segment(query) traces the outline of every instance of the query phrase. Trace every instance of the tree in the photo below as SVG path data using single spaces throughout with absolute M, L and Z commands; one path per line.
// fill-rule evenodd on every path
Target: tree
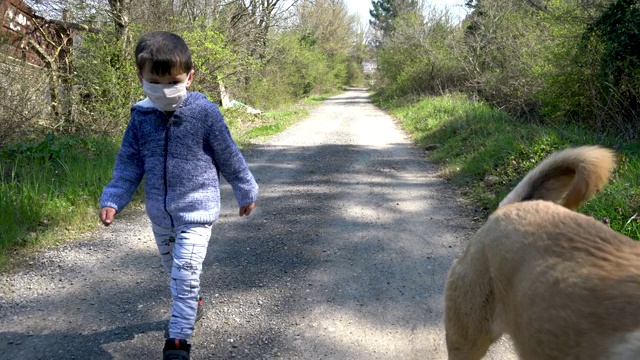
M 349 13 L 344 0 L 316 0 L 318 1 L 301 3 L 297 8 L 297 17 L 298 23 L 296 27 L 300 34 L 302 41 L 309 46 L 317 47 L 326 57 L 326 66 L 330 70 L 328 75 L 333 78 L 326 83 L 330 86 L 344 85 L 348 76 L 352 79 L 357 78 L 357 71 L 361 66 L 361 60 L 351 54 L 358 45 L 358 27 L 360 23 L 357 16 Z
M 224 32 L 232 43 L 240 45 L 249 50 L 249 54 L 258 59 L 264 57 L 265 51 L 268 44 L 269 35 L 273 29 L 284 23 L 284 19 L 287 17 L 290 10 L 297 5 L 298 1 L 286 2 L 282 0 L 237 0 L 229 4 L 229 9 L 225 15 L 229 17 L 228 27 Z
M 198 81 L 194 85 L 194 90 L 202 92 L 208 95 L 211 100 L 217 101 L 223 106 L 227 105 L 226 99 L 229 95 L 225 90 L 225 84 L 231 84 L 248 72 L 254 67 L 255 63 L 251 57 L 236 52 L 221 33 L 217 32 L 212 25 L 201 25 L 187 31 L 183 35 L 184 39 L 189 45 L 193 55 L 194 64 L 197 70 Z
M 417 0 L 372 0 L 372 8 L 369 13 L 371 17 L 370 24 L 374 29 L 382 33 L 382 37 L 389 35 L 394 29 L 394 22 L 399 16 L 410 13 L 419 13 L 420 7 Z
M 308 2 L 300 4 L 297 8 L 298 23 L 297 28 L 304 36 L 311 37 L 318 46 L 323 49 L 326 54 L 330 56 L 344 55 L 350 52 L 356 40 L 356 26 L 358 22 L 355 15 L 349 14 L 344 0 L 318 0 L 314 2 Z
M 110 13 L 115 29 L 115 34 L 121 45 L 123 50 L 123 54 L 125 54 L 129 41 L 130 36 L 129 32 L 131 5 L 131 0 L 108 0 L 110 8 Z

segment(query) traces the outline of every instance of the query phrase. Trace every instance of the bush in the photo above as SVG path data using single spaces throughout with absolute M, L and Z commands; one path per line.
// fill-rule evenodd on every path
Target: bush
M 461 58 L 460 28 L 450 23 L 446 14 L 437 14 L 432 18 L 426 20 L 418 14 L 409 14 L 396 19 L 395 29 L 390 37 L 377 49 L 378 59 L 378 74 L 380 78 L 377 85 L 383 87 L 388 96 L 405 96 L 413 94 L 440 94 L 460 89 L 465 82 L 466 78 Z
M 546 87 L 540 90 L 537 95 L 542 104 L 543 113 L 555 121 L 567 119 L 584 124 L 597 131 L 614 133 L 629 139 L 636 138 L 640 125 L 640 79 L 640 59 L 637 54 L 640 41 L 637 30 L 640 25 L 640 9 L 631 5 L 629 1 L 620 0 L 611 4 L 602 11 L 592 12 L 593 9 L 571 6 L 565 2 L 551 2 L 545 18 L 553 31 L 553 41 L 548 48 L 547 59 L 548 65 L 545 72 Z
M 539 72 L 545 68 L 545 46 L 549 38 L 547 25 L 540 21 L 539 11 L 519 1 L 484 1 L 479 3 L 466 21 L 464 40 L 466 47 L 465 51 L 467 60 L 466 65 L 471 80 L 467 89 L 489 103 L 504 110 L 513 115 L 525 115 L 536 114 L 541 107 L 535 95 L 545 84 Z
M 98 34 L 87 33 L 80 44 L 76 44 L 75 55 L 74 87 L 75 107 L 72 118 L 60 129 L 62 133 L 71 134 L 121 134 L 129 121 L 130 107 L 136 102 L 143 99 L 143 93 L 137 77 L 137 71 L 133 54 L 129 49 L 123 50 L 121 44 L 114 40 L 115 36 L 108 33 Z
M 213 25 L 200 24 L 189 28 L 182 35 L 192 51 L 194 64 L 197 77 L 192 86 L 192 90 L 207 94 L 211 101 L 222 103 L 221 84 L 229 94 L 233 101 L 240 94 L 236 87 L 230 85 L 236 84 L 239 79 L 244 79 L 248 74 L 252 74 L 256 65 L 255 60 L 236 49 L 228 43 L 224 35 L 217 31 Z
M 48 74 L 47 70 L 34 67 L 2 56 L 0 60 L 0 146 L 20 140 L 43 136 L 54 124 L 47 120 L 50 111 L 48 93 Z
M 614 125 L 618 130 L 623 131 L 630 137 L 635 137 L 640 127 L 640 54 L 638 50 L 640 42 L 640 8 L 636 0 L 617 0 L 608 7 L 588 28 L 584 38 L 583 46 L 589 48 L 596 47 L 600 49 L 600 55 L 597 74 L 599 89 L 597 98 L 599 106 L 596 110 L 598 123 L 599 128 L 604 119 L 611 119 L 606 126 Z
M 346 60 L 340 57 L 330 58 L 326 55 L 308 38 L 298 33 L 280 33 L 270 40 L 271 45 L 255 75 L 251 76 L 243 87 L 244 98 L 240 100 L 255 108 L 267 110 L 289 105 L 308 95 L 328 92 L 340 86 L 344 85 L 346 72 Z

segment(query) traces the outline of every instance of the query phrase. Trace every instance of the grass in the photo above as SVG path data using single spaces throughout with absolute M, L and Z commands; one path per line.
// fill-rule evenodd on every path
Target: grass
M 64 137 L 57 138 L 50 134 L 40 142 L 14 144 L 10 146 L 0 147 L 0 270 L 7 266 L 16 251 L 29 251 L 59 243 L 100 226 L 98 218 L 98 201 L 103 188 L 110 179 L 121 139 L 114 138 Z M 242 108 L 224 109 L 223 113 L 232 134 L 241 149 L 249 147 L 257 139 L 276 134 L 308 115 L 308 110 L 325 100 L 329 95 L 310 98 L 290 108 L 256 115 L 249 114 Z M 139 189 L 124 213 L 143 204 L 143 189 Z
M 57 139 L 49 136 L 46 140 L 34 146 L 21 145 L 2 149 L 0 160 L 0 220 L 0 249 L 56 243 L 62 234 L 69 235 L 90 229 L 95 221 L 86 221 L 95 217 L 95 202 L 110 175 L 118 146 L 110 139 L 83 139 L 72 137 Z M 56 229 L 56 236 L 49 229 Z
M 576 124 L 565 124 L 557 127 L 541 125 L 512 117 L 503 112 L 491 108 L 485 104 L 471 101 L 460 95 L 444 96 L 391 102 L 376 96 L 373 100 L 397 118 L 419 146 L 438 145 L 436 150 L 429 152 L 429 158 L 440 165 L 441 175 L 462 188 L 464 193 L 476 204 L 488 213 L 497 207 L 498 203 L 525 174 L 552 152 L 566 147 L 590 144 L 599 144 L 616 149 L 619 155 L 619 164 L 609 184 L 597 197 L 583 205 L 579 211 L 608 224 L 611 228 L 636 240 L 640 240 L 640 181 L 640 142 L 619 142 L 615 136 L 600 135 Z
M 265 114 L 264 120 L 264 124 L 252 128 L 244 134 L 249 138 L 253 139 L 266 137 L 280 133 L 294 123 L 301 117 L 306 115 L 309 113 L 304 109 L 292 109 L 271 113 Z

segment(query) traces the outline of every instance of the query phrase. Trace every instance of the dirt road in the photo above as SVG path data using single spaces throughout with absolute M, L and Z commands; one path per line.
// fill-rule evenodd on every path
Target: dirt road
M 366 91 L 354 89 L 328 100 L 306 120 L 244 154 L 262 188 L 258 206 L 250 217 L 240 219 L 228 185 L 223 186 L 223 216 L 216 224 L 201 278 L 207 313 L 196 329 L 192 359 L 445 359 L 443 316 L 443 288 L 447 269 L 462 250 L 462 244 L 476 227 L 448 184 L 434 175 L 436 171 L 386 114 L 370 104 Z M 26 270 L 17 270 L 0 278 L 0 359 L 160 359 L 170 300 L 168 281 L 162 271 L 148 221 L 141 211 L 130 211 L 110 227 L 38 255 Z M 491 351 L 490 359 L 515 359 L 504 340 Z

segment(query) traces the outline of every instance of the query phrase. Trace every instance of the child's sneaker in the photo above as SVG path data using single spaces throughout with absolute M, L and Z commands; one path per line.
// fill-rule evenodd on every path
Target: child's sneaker
M 203 317 L 204 313 L 203 305 L 203 301 L 202 297 L 199 296 L 198 299 L 198 304 L 197 309 L 195 322 L 197 322 Z
M 163 360 L 190 360 L 190 351 L 191 345 L 187 343 L 187 341 L 183 339 L 170 338 L 165 341 L 165 345 L 163 349 Z

